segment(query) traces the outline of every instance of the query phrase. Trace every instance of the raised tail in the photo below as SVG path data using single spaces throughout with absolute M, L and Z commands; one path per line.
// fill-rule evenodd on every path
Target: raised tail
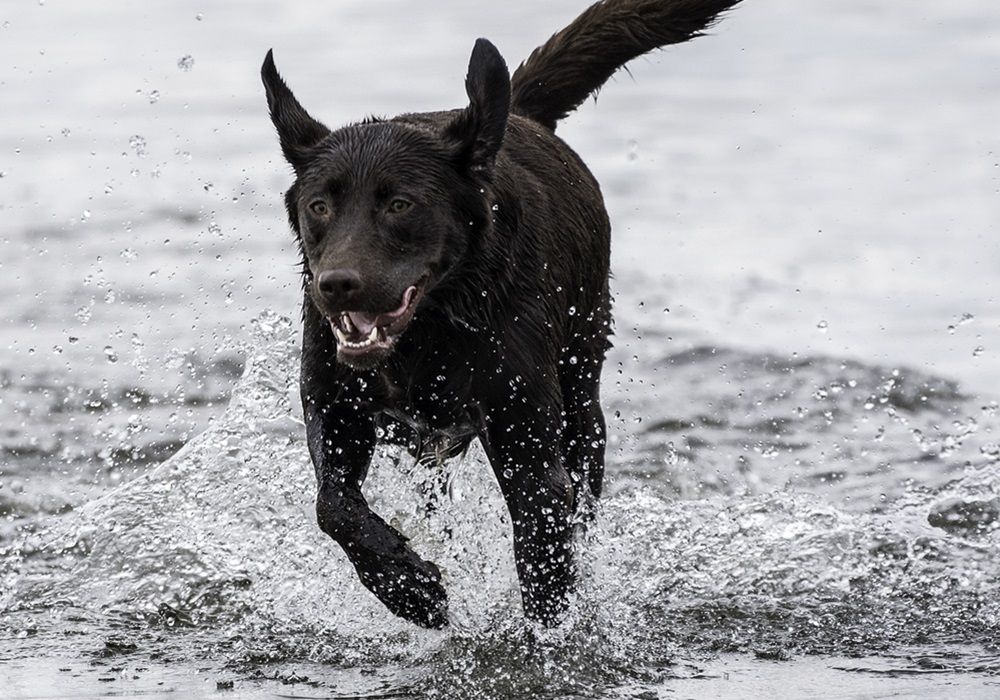
M 532 119 L 554 131 L 558 120 L 563 119 L 603 85 L 612 74 L 630 60 L 656 48 L 683 42 L 698 36 L 718 19 L 719 14 L 735 5 L 741 0 L 600 0 L 582 13 L 569 25 L 536 49 L 512 76 L 511 112 Z

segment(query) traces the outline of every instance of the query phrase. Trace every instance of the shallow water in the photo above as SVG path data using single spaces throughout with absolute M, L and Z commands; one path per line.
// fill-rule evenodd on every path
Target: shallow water
M 563 1 L 538 6 L 440 3 L 416 25 L 398 0 L 304 8 L 267 2 L 134 6 L 110 1 L 75 5 L 51 1 L 2 9 L 0 168 L 0 293 L 5 299 L 0 361 L 0 697 L 156 695 L 267 697 L 986 697 L 999 692 L 1000 354 L 1000 171 L 993 126 L 1000 115 L 1000 18 L 987 0 L 937 4 L 846 3 L 826 9 L 779 0 L 748 0 L 707 38 L 638 61 L 560 129 L 602 180 L 615 228 L 616 344 L 608 363 L 603 394 L 610 425 L 608 496 L 581 549 L 586 573 L 572 619 L 557 631 L 529 629 L 521 619 L 502 501 L 477 450 L 450 467 L 455 496 L 426 521 L 410 461 L 388 451 L 378 457 L 368 494 L 446 574 L 453 624 L 444 633 L 419 630 L 390 616 L 356 581 L 345 559 L 314 525 L 312 479 L 295 397 L 297 290 L 294 250 L 281 213 L 280 193 L 289 181 L 266 117 L 256 71 L 267 47 L 306 106 L 333 125 L 376 113 L 459 106 L 468 49 L 474 36 L 488 35 L 513 64 L 584 5 Z

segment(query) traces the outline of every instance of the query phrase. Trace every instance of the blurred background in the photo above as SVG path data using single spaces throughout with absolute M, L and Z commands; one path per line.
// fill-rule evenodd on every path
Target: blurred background
M 787 0 L 753 0 L 730 14 L 705 38 L 639 59 L 559 128 L 562 136 L 580 152 L 602 182 L 615 229 L 614 257 L 621 336 L 628 337 L 632 319 L 665 315 L 675 337 L 804 355 L 817 353 L 915 367 L 959 380 L 969 392 L 1000 394 L 1000 155 L 995 126 L 1000 120 L 1000 17 L 990 0 L 909 3 L 837 1 L 808 5 Z M 267 117 L 258 73 L 263 54 L 273 46 L 279 68 L 312 114 L 333 127 L 366 116 L 462 106 L 464 69 L 474 36 L 488 36 L 513 65 L 588 3 L 576 1 L 509 4 L 442 2 L 418 9 L 399 2 L 278 3 L 268 2 L 76 3 L 44 0 L 9 4 L 0 13 L 0 296 L 0 370 L 17 373 L 30 368 L 118 377 L 138 369 L 145 383 L 175 382 L 170 370 L 187 353 L 212 358 L 238 349 L 247 320 L 266 306 L 293 315 L 299 301 L 294 252 L 280 200 L 290 180 Z

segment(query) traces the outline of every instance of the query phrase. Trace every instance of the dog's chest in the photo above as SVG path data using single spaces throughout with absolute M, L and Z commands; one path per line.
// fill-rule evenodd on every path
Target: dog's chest
M 385 391 L 376 420 L 382 440 L 404 446 L 418 458 L 448 459 L 464 451 L 472 440 L 480 434 L 483 424 L 482 413 L 472 395 L 471 376 L 460 369 L 429 366 L 422 371 L 401 373 L 388 371 L 382 373 L 381 377 Z

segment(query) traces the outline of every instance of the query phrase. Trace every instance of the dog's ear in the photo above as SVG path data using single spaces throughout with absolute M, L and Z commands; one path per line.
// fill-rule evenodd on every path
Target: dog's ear
M 277 71 L 273 58 L 273 51 L 269 50 L 262 65 L 261 74 L 271 118 L 278 134 L 282 152 L 297 174 L 304 168 L 308 150 L 316 145 L 330 133 L 328 128 L 310 116 L 300 104 Z
M 466 90 L 471 103 L 446 127 L 445 139 L 454 144 L 460 165 L 472 172 L 486 173 L 491 170 L 497 153 L 502 145 L 506 128 L 510 105 L 511 88 L 508 68 L 496 47 L 486 39 L 480 38 L 476 43 L 471 56 L 466 83 Z

